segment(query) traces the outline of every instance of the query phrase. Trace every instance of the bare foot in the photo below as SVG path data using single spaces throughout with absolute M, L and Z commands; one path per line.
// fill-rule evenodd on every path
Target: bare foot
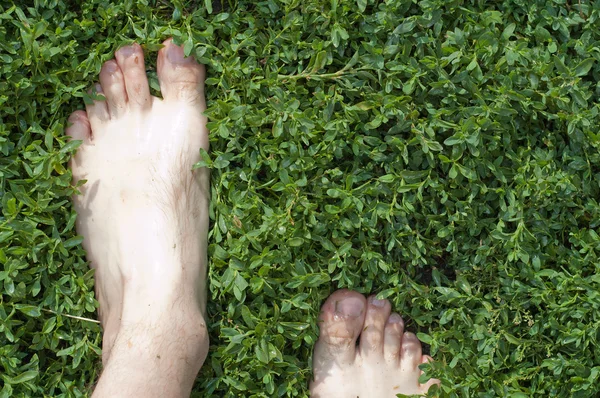
M 158 55 L 157 72 L 164 100 L 151 96 L 147 79 L 142 48 L 137 44 L 120 48 L 115 55 L 116 60 L 107 61 L 102 67 L 96 90 L 107 98 L 86 106 L 86 111 L 75 111 L 69 119 L 68 136 L 84 141 L 71 161 L 74 181 L 88 180 L 81 188 L 81 195 L 72 198 L 78 214 L 77 230 L 84 238 L 83 244 L 92 267 L 96 270 L 96 295 L 100 304 L 99 315 L 104 329 L 103 346 L 103 362 L 105 366 L 119 332 L 124 328 L 142 325 L 153 329 L 168 319 L 168 330 L 176 330 L 194 337 L 196 350 L 191 354 L 193 360 L 203 362 L 208 348 L 208 339 L 204 320 L 209 187 L 208 169 L 192 170 L 192 165 L 199 160 L 199 147 L 208 150 L 208 135 L 205 118 L 201 113 L 205 110 L 204 87 L 205 69 L 192 58 L 184 58 L 182 49 L 167 39 Z
M 391 314 L 391 306 L 388 300 L 376 300 L 374 295 L 367 299 L 361 294 L 347 290 L 339 290 L 332 294 L 323 305 L 320 320 L 320 336 L 315 348 L 313 359 L 314 378 L 310 388 L 311 398 L 392 398 L 399 394 L 425 394 L 432 384 L 438 384 L 439 380 L 431 379 L 425 384 L 421 384 L 417 381 L 422 373 L 418 366 L 432 359 L 422 354 L 420 342 L 413 333 L 405 332 L 402 318 L 396 313 Z M 360 334 L 360 345 L 355 345 Z

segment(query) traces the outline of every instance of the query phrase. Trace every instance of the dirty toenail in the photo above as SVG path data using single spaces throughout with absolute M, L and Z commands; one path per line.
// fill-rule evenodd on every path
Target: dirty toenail
M 119 50 L 120 54 L 124 56 L 125 58 L 129 57 L 135 53 L 136 52 L 136 48 L 132 45 L 128 46 L 125 46 L 120 49 Z
M 96 92 L 99 93 L 103 93 L 102 86 L 100 84 L 96 84 L 95 87 Z
M 349 317 L 356 317 L 360 316 L 363 312 L 364 307 L 363 301 L 357 298 L 353 297 L 349 297 L 336 302 L 335 311 L 338 314 Z
M 372 305 L 376 307 L 381 308 L 385 306 L 385 304 L 386 300 L 380 300 L 373 297 L 371 300 Z
M 397 314 L 394 313 L 390 315 L 390 316 L 388 319 L 388 323 L 393 324 L 399 324 L 403 322 L 403 320 L 401 316 Z
M 184 64 L 193 62 L 193 57 L 184 57 L 183 49 L 179 47 L 172 43 L 170 43 L 167 52 L 167 58 L 171 63 L 176 64 Z

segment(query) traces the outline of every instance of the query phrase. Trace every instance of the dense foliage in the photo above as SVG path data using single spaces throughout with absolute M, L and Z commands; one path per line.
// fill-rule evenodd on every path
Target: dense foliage
M 99 373 L 100 329 L 96 322 L 93 279 L 74 229 L 75 213 L 68 198 L 74 191 L 66 162 L 75 149 L 63 136 L 67 114 L 83 105 L 84 92 L 94 83 L 102 63 L 119 47 L 134 40 L 145 46 L 153 89 L 158 90 L 153 65 L 160 42 L 171 35 L 208 68 L 207 93 L 212 148 L 202 163 L 212 168 L 209 316 L 212 349 L 194 390 L 198 397 L 299 397 L 307 394 L 312 346 L 319 332 L 315 322 L 322 300 L 335 289 L 346 287 L 389 298 L 438 361 L 427 373 L 443 380 L 442 396 L 532 396 L 593 397 L 600 389 L 599 163 L 600 1 L 581 0 L 507 0 L 501 1 L 395 0 L 167 1 L 46 0 L 0 2 L 0 397 L 86 396 Z

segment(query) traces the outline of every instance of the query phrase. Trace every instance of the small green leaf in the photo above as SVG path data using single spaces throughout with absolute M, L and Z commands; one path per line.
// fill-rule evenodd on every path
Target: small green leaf
M 592 58 L 588 58 L 577 65 L 574 71 L 575 76 L 583 76 L 587 74 L 594 64 L 595 60 Z
M 228 116 L 233 120 L 237 120 L 241 118 L 244 114 L 246 109 L 246 106 L 242 105 L 239 105 L 235 107 L 230 111 Z
M 18 384 L 27 382 L 34 379 L 38 377 L 39 372 L 36 370 L 28 370 L 10 379 L 10 384 Z
M 295 238 L 290 238 L 287 243 L 289 246 L 294 247 L 302 246 L 304 243 L 304 239 L 300 237 L 293 237 Z
M 357 0 L 358 11 L 362 13 L 365 12 L 367 5 L 367 1 L 369 0 Z
M 15 308 L 21 312 L 29 316 L 34 317 L 39 317 L 41 314 L 40 310 L 38 307 L 30 305 L 19 304 L 15 304 Z
M 42 333 L 45 334 L 50 333 L 54 328 L 56 324 L 56 317 L 54 316 L 45 321 L 43 326 L 42 329 Z
M 184 55 L 185 57 L 189 57 L 192 52 L 194 48 L 194 44 L 191 38 L 187 39 L 189 40 L 186 40 L 183 47 L 184 51 Z
M 327 52 L 325 51 L 321 51 L 319 52 L 318 52 L 314 59 L 314 61 L 312 71 L 313 73 L 316 72 L 324 67 L 327 60 Z
M 502 34 L 502 38 L 505 40 L 508 40 L 513 34 L 516 28 L 516 24 L 515 23 L 511 23 L 507 25 Z
M 212 4 L 212 0 L 204 0 L 204 6 L 207 11 L 208 14 L 212 14 L 213 12 Z
M 77 236 L 70 238 L 63 242 L 63 247 L 66 249 L 74 247 L 80 245 L 83 241 L 83 236 Z
M 394 175 L 390 174 L 387 174 L 378 178 L 379 181 L 385 183 L 389 183 L 393 182 L 396 178 Z
M 65 153 L 69 153 L 75 150 L 82 144 L 82 140 L 71 140 L 65 144 L 59 151 L 59 153 L 63 154 Z
M 181 18 L 181 10 L 180 8 L 176 6 L 173 12 L 172 16 L 172 20 L 175 21 L 179 21 Z

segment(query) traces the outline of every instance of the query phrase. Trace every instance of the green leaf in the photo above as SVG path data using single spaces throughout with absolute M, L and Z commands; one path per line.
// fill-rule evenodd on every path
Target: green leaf
M 43 326 L 42 331 L 43 334 L 47 334 L 51 332 L 54 328 L 56 324 L 56 317 L 51 317 L 45 321 Z
M 269 363 L 269 356 L 265 349 L 259 345 L 256 345 L 255 348 L 255 354 L 257 359 L 261 362 L 267 364 L 265 363 Z
M 204 0 L 204 6 L 207 11 L 208 14 L 212 14 L 213 12 L 212 4 L 212 0 Z
M 559 56 L 554 56 L 553 59 L 554 59 L 554 63 L 559 73 L 565 73 L 563 74 L 569 73 L 569 70 Z
M 508 40 L 513 34 L 516 28 L 516 24 L 515 23 L 511 23 L 507 25 L 502 34 L 502 38 L 505 40 Z
M 12 231 L 2 231 L 4 232 L 0 232 L 0 243 L 6 240 L 13 235 L 14 232 Z M 14 211 L 10 213 L 13 214 L 17 211 Z M 14 199 L 13 200 L 14 202 Z
M 292 247 L 296 247 L 300 246 L 304 244 L 304 239 L 300 237 L 293 237 L 295 238 L 290 238 L 287 243 L 288 245 Z
M 417 338 L 422 342 L 426 344 L 432 344 L 433 341 L 432 338 L 428 335 L 424 333 L 419 332 L 418 334 L 417 332 Z
M 239 105 L 232 109 L 229 113 L 229 117 L 233 120 L 237 120 L 241 118 L 244 115 L 246 107 L 243 105 Z
M 416 20 L 408 18 L 404 20 L 402 24 L 401 24 L 394 30 L 394 34 L 402 35 L 408 33 L 412 31 L 416 24 Z
M 394 175 L 390 174 L 387 174 L 378 178 L 379 181 L 385 183 L 389 183 L 393 182 L 396 178 Z
M 39 373 L 37 370 L 28 370 L 10 379 L 10 384 L 18 384 L 27 382 L 32 380 L 38 377 Z
M 60 150 L 59 153 L 63 154 L 65 153 L 69 153 L 75 150 L 82 144 L 82 140 L 71 140 L 65 144 Z
M 365 12 L 367 4 L 367 0 L 357 0 L 357 4 L 359 12 L 363 13 L 364 12 Z
M 30 305 L 19 304 L 15 304 L 15 308 L 26 315 L 33 317 L 39 317 L 41 314 L 40 310 L 38 307 Z
M 326 63 L 327 59 L 327 52 L 325 51 L 321 51 L 316 54 L 316 55 L 314 59 L 312 70 L 313 73 L 316 72 L 324 67 Z
M 75 236 L 63 242 L 63 247 L 66 249 L 78 246 L 83 242 L 83 236 Z
M 595 61 L 593 58 L 589 58 L 579 63 L 575 68 L 574 72 L 575 76 L 583 76 L 587 74 L 592 67 Z
M 185 57 L 189 57 L 192 52 L 194 48 L 194 44 L 191 38 L 187 40 L 186 40 L 183 47 L 184 51 L 184 55 Z

